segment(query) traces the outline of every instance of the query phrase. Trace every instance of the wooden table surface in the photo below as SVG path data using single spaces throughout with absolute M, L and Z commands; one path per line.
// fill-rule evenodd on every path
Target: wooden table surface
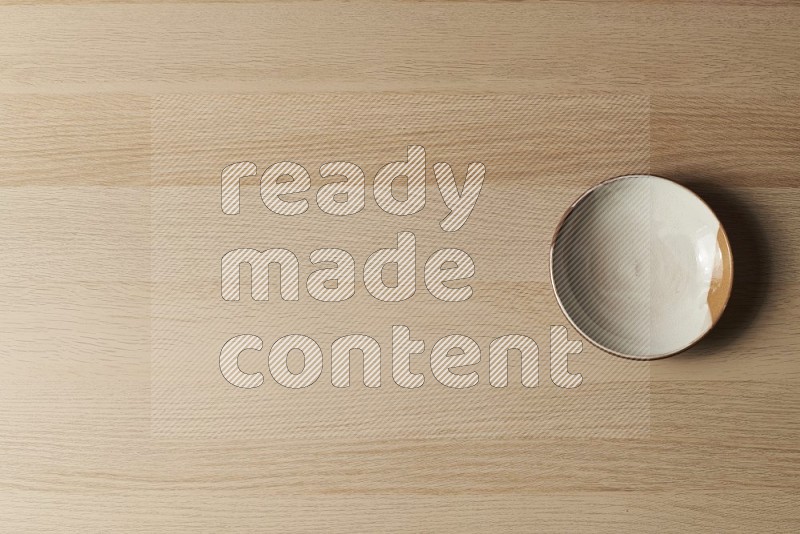
M 800 4 L 782 0 L 505 2 L 501 1 L 135 2 L 2 0 L 0 4 L 0 338 L 0 530 L 7 532 L 319 531 L 796 532 L 800 527 L 800 362 L 796 345 L 800 340 Z M 460 177 L 471 160 L 487 163 L 485 195 L 465 230 L 439 238 L 427 233 L 443 214 L 441 200 L 429 176 L 429 212 L 404 224 L 380 216 L 371 199 L 362 218 L 342 226 L 342 248 L 354 247 L 358 263 L 406 227 L 418 229 L 426 258 L 435 241 L 472 250 L 483 275 L 475 280 L 476 300 L 456 317 L 424 295 L 388 311 L 368 302 L 348 320 L 326 315 L 338 308 L 313 304 L 304 292 L 295 309 L 280 301 L 241 315 L 261 319 L 260 337 L 304 332 L 317 337 L 326 352 L 331 336 L 367 330 L 385 344 L 392 317 L 417 329 L 428 349 L 437 337 L 470 329 L 481 343 L 527 322 L 545 350 L 547 325 L 563 323 L 547 283 L 548 232 L 581 189 L 618 173 L 651 172 L 691 186 L 715 209 L 730 235 L 736 265 L 733 298 L 720 324 L 705 341 L 680 356 L 637 366 L 637 381 L 647 384 L 646 424 L 614 434 L 562 432 L 542 427 L 559 389 L 544 383 L 523 402 L 523 390 L 464 392 L 441 420 L 419 406 L 450 406 L 447 389 L 427 382 L 419 396 L 387 387 L 369 400 L 362 389 L 339 393 L 328 383 L 292 395 L 267 385 L 245 406 L 260 432 L 243 420 L 211 436 L 220 400 L 241 391 L 204 389 L 205 379 L 221 381 L 219 373 L 179 373 L 160 354 L 171 334 L 218 335 L 202 321 L 220 309 L 191 294 L 178 303 L 202 318 L 187 326 L 163 311 L 162 289 L 173 280 L 154 271 L 159 244 L 203 251 L 216 266 L 219 238 L 187 237 L 206 220 L 197 203 L 217 196 L 221 164 L 250 156 L 259 168 L 284 158 L 303 163 L 313 174 L 327 158 L 347 158 L 362 165 L 370 180 L 382 163 L 403 159 L 407 143 L 425 145 L 430 161 L 450 160 Z M 315 204 L 298 226 L 275 227 L 268 213 L 242 212 L 239 246 L 248 245 L 246 217 L 263 217 L 265 234 L 295 250 L 306 268 L 322 219 Z M 593 363 L 622 365 L 584 343 L 586 353 L 575 362 L 592 393 Z M 188 355 L 215 366 L 220 345 L 202 345 L 209 353 Z M 518 280 L 503 270 L 503 261 L 530 272 Z M 599 407 L 593 423 L 602 428 L 614 414 Z M 400 406 L 415 417 L 385 419 L 384 414 Z M 316 425 L 318 412 L 333 418 L 327 431 Z M 376 425 L 372 433 L 353 430 L 365 418 Z M 176 211 L 158 210 L 169 197 Z M 495 411 L 498 398 L 514 409 Z

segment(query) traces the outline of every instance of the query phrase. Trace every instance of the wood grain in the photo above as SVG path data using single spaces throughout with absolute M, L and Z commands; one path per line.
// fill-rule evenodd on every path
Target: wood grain
M 800 339 L 798 260 L 800 256 L 800 105 L 798 99 L 800 6 L 792 2 L 584 2 L 318 2 L 208 3 L 3 2 L 0 8 L 0 258 L 0 352 L 5 363 L 0 376 L 0 530 L 11 532 L 314 531 L 578 531 L 582 532 L 797 531 L 800 484 L 800 370 L 796 345 Z M 161 94 L 251 95 L 340 99 L 339 116 L 392 115 L 385 102 L 470 97 L 525 98 L 540 95 L 637 95 L 649 98 L 649 170 L 691 186 L 713 206 L 728 230 L 736 264 L 733 299 L 720 324 L 705 341 L 684 354 L 649 365 L 649 433 L 638 438 L 532 437 L 333 436 L 328 439 L 161 437 L 152 434 L 152 286 L 153 110 Z M 352 132 L 337 146 L 321 127 L 291 146 L 313 167 L 327 150 L 338 157 L 350 142 L 373 172 L 404 137 L 386 127 Z M 411 138 L 426 136 L 451 154 L 482 156 L 479 136 L 465 145 L 455 128 L 428 129 L 419 120 Z M 502 146 L 503 133 L 492 129 L 483 148 L 499 162 L 504 151 L 523 161 L 538 131 L 521 129 Z M 586 177 L 571 177 L 565 163 L 565 185 L 550 188 L 553 205 L 524 221 L 543 232 Z M 531 192 L 542 187 L 541 179 L 511 173 L 503 181 L 508 191 Z M 492 121 L 478 112 L 458 126 L 471 135 Z M 431 332 L 452 327 L 441 316 L 432 314 Z M 545 300 L 527 310 L 550 314 Z M 544 295 L 548 286 L 533 285 L 530 294 Z M 365 110 L 364 97 L 385 104 Z M 537 269 L 532 278 L 546 282 L 546 269 Z M 556 151 L 542 163 L 563 162 Z M 602 172 L 617 170 L 611 159 Z

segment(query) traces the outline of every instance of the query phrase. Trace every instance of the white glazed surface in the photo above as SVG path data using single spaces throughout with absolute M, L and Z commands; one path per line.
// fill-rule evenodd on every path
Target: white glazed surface
M 691 191 L 669 180 L 652 176 L 639 175 L 618 178 L 593 189 L 578 201 L 562 223 L 553 246 L 551 264 L 554 289 L 562 309 L 576 328 L 591 341 L 607 351 L 623 356 L 642 359 L 652 359 L 675 353 L 691 345 L 711 328 L 715 319 L 709 303 L 709 293 L 723 276 L 723 252 L 718 241 L 721 226 L 712 211 Z

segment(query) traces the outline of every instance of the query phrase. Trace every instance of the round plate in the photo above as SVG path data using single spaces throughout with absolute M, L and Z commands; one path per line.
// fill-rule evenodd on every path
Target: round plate
M 551 280 L 557 300 L 566 317 L 583 336 L 603 350 L 622 357 L 649 360 L 668 356 L 684 350 L 698 341 L 716 324 L 727 303 L 732 287 L 733 263 L 728 239 L 716 216 L 700 198 L 688 189 L 667 179 L 646 175 L 631 175 L 612 179 L 595 186 L 580 197 L 565 214 L 554 236 L 550 259 Z

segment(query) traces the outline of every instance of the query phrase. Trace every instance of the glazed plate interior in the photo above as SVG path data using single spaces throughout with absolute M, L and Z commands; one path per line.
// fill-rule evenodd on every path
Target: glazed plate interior
M 727 237 L 716 216 L 702 200 L 688 189 L 672 181 L 654 176 L 637 175 L 617 178 L 603 183 L 584 194 L 569 210 L 556 233 L 551 251 L 551 273 L 553 285 L 560 306 L 571 323 L 590 341 L 610 353 L 634 359 L 654 359 L 674 354 L 691 346 L 710 330 L 720 316 L 727 302 L 732 287 L 732 258 Z

